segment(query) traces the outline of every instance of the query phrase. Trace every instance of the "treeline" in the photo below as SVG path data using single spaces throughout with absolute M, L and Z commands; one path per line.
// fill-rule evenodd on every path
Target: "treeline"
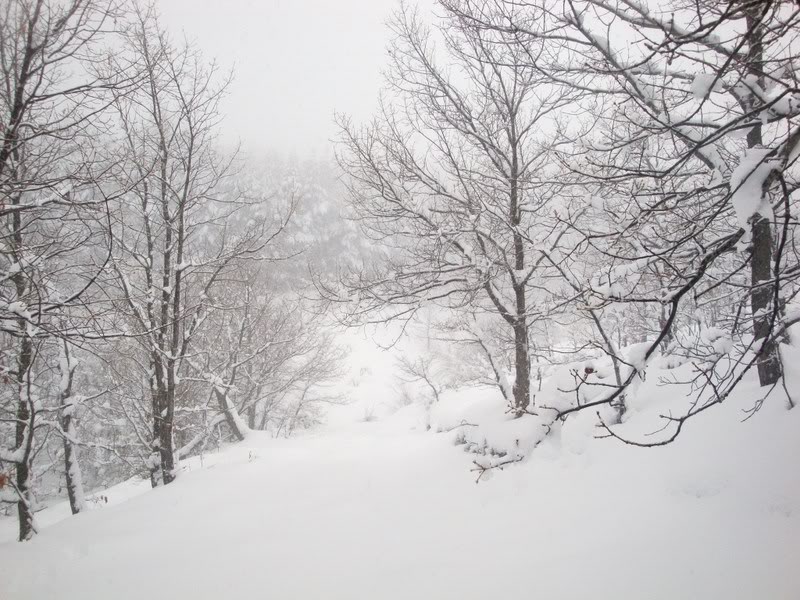
M 575 412 L 592 411 L 607 436 L 624 415 L 635 386 L 652 363 L 694 366 L 675 380 L 695 401 L 666 415 L 659 435 L 629 443 L 655 446 L 673 441 L 689 418 L 725 400 L 749 371 L 756 371 L 763 393 L 752 401 L 756 410 L 770 394 L 786 394 L 781 346 L 798 317 L 797 159 L 800 155 L 799 16 L 797 3 L 777 0 L 698 1 L 580 0 L 440 0 L 432 18 L 402 4 L 393 20 L 386 93 L 377 116 L 365 126 L 340 118 L 339 162 L 349 176 L 350 197 L 365 230 L 385 244 L 388 260 L 343 278 L 341 287 L 327 290 L 331 298 L 349 299 L 346 315 L 354 321 L 412 317 L 431 303 L 444 307 L 449 315 L 433 328 L 452 362 L 454 344 L 462 346 L 472 378 L 495 384 L 517 418 L 535 413 L 546 431 Z M 573 371 L 574 385 L 560 392 L 568 399 L 555 405 L 552 398 L 533 401 L 544 373 L 582 357 L 604 357 L 611 373 L 600 374 L 589 364 Z M 405 374 L 434 388 L 435 361 L 430 357 L 403 364 Z
M 315 405 L 338 400 L 324 386 L 336 376 L 341 358 L 315 297 L 339 308 L 332 316 L 352 324 L 435 315 L 427 335 L 436 343 L 399 364 L 401 381 L 417 383 L 433 401 L 452 387 L 472 383 L 495 386 L 511 413 L 546 434 L 574 414 L 590 412 L 605 435 L 615 435 L 649 366 L 690 365 L 669 381 L 692 399 L 667 413 L 657 435 L 623 441 L 639 445 L 669 444 L 692 417 L 724 401 L 751 371 L 761 385 L 753 410 L 774 394 L 793 406 L 782 348 L 798 318 L 797 159 L 800 154 L 799 7 L 790 1 L 440 0 L 434 18 L 401 4 L 392 22 L 387 85 L 377 116 L 364 126 L 341 116 L 338 158 L 348 188 L 349 216 L 361 224 L 363 240 L 335 216 L 334 175 L 320 165 L 254 167 L 223 150 L 220 106 L 231 77 L 188 45 L 173 43 L 150 8 L 95 0 L 11 0 L 2 5 L 0 53 L 3 69 L 0 164 L 0 465 L 3 500 L 17 506 L 21 540 L 33 535 L 36 497 L 65 486 L 74 512 L 81 511 L 84 481 L 93 487 L 140 473 L 157 486 L 174 480 L 181 458 L 223 441 L 243 439 L 251 428 L 285 435 L 313 420 Z M 555 366 L 598 358 L 572 369 L 572 386 L 551 398 L 536 397 Z
M 325 387 L 339 371 L 342 353 L 301 287 L 308 260 L 325 269 L 353 234 L 335 218 L 334 175 L 324 164 L 255 163 L 225 150 L 220 107 L 232 78 L 190 44 L 174 42 L 161 25 L 153 7 L 100 0 L 12 0 L 2 3 L 0 18 L 0 326 L 0 462 L 2 502 L 18 511 L 20 540 L 34 535 L 37 501 L 66 491 L 74 514 L 85 508 L 84 490 L 114 483 L 132 475 L 147 475 L 155 487 L 175 480 L 181 459 L 227 440 L 243 439 L 252 428 L 285 436 L 315 421 L 320 403 L 339 400 Z

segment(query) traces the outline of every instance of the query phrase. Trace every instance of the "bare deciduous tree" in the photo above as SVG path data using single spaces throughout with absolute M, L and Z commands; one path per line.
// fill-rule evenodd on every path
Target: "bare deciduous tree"
M 0 6 L 0 311 L 1 360 L 4 382 L 0 396 L 5 425 L 14 423 L 13 447 L 0 447 L 0 461 L 14 465 L 21 540 L 29 539 L 34 532 L 32 462 L 38 446 L 33 434 L 41 425 L 37 421 L 49 384 L 40 361 L 49 353 L 46 345 L 59 337 L 74 337 L 86 332 L 82 329 L 62 328 L 64 314 L 81 305 L 84 294 L 95 284 L 105 258 L 102 249 L 94 256 L 84 248 L 106 221 L 106 197 L 100 184 L 102 173 L 94 139 L 104 126 L 99 116 L 108 106 L 108 91 L 122 87 L 126 76 L 119 73 L 108 79 L 96 76 L 94 66 L 101 54 L 98 42 L 112 14 L 110 3 L 100 0 L 10 0 Z
M 563 149 L 560 158 L 587 197 L 597 197 L 607 218 L 591 219 L 591 212 L 574 211 L 566 220 L 579 238 L 578 244 L 605 258 L 606 266 L 578 285 L 584 302 L 597 310 L 611 305 L 648 307 L 651 316 L 660 310 L 658 331 L 613 389 L 560 415 L 615 402 L 666 342 L 691 329 L 692 310 L 714 316 L 715 325 L 723 325 L 729 338 L 740 340 L 730 367 L 724 370 L 710 353 L 695 383 L 703 398 L 686 415 L 667 417 L 670 427 L 661 444 L 675 438 L 688 418 L 724 400 L 753 365 L 767 394 L 782 380 L 779 342 L 793 319 L 783 321 L 783 307 L 797 296 L 798 254 L 795 246 L 796 164 L 800 130 L 797 76 L 798 8 L 790 2 L 768 1 L 669 3 L 663 7 L 632 1 L 581 0 L 508 2 L 475 0 L 446 0 L 445 7 L 477 28 L 503 33 L 508 44 L 525 49 L 538 40 L 548 51 L 529 56 L 529 63 L 555 87 L 582 92 L 576 105 L 586 133 L 582 142 Z
M 145 75 L 142 87 L 116 98 L 115 104 L 122 132 L 123 168 L 118 176 L 130 190 L 114 210 L 114 234 L 117 247 L 112 263 L 121 306 L 147 358 L 139 363 L 149 380 L 150 416 L 152 423 L 151 478 L 153 485 L 174 481 L 177 465 L 174 436 L 176 407 L 182 390 L 179 373 L 210 311 L 216 310 L 214 298 L 226 275 L 240 260 L 255 259 L 284 226 L 278 222 L 276 231 L 271 229 L 272 220 L 252 212 L 241 224 L 236 217 L 251 204 L 223 185 L 232 172 L 233 157 L 220 154 L 216 140 L 220 118 L 219 107 L 230 77 L 219 78 L 215 64 L 208 66 L 191 46 L 173 44 L 159 25 L 153 9 L 137 9 L 133 23 L 126 33 L 127 50 L 135 57 Z
M 571 94 L 546 86 L 527 56 L 536 49 L 507 44 L 492 29 L 474 27 L 458 15 L 445 19 L 435 32 L 425 27 L 413 11 L 402 7 L 392 25 L 396 38 L 391 50 L 389 90 L 398 100 L 384 100 L 379 117 L 369 127 L 357 128 L 343 118 L 339 162 L 348 175 L 354 211 L 367 233 L 387 249 L 386 263 L 362 271 L 347 281 L 357 316 L 383 311 L 382 318 L 412 315 L 422 305 L 429 302 L 496 315 L 514 335 L 514 378 L 507 398 L 517 416 L 528 410 L 530 402 L 530 326 L 553 309 L 547 284 L 548 278 L 558 279 L 540 249 L 558 246 L 564 232 L 550 217 L 560 184 L 548 166 L 556 133 L 563 130 L 557 113 L 572 101 Z

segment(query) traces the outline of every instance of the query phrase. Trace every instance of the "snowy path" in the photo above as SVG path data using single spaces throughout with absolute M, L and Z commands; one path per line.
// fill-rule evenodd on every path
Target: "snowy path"
M 475 486 L 469 457 L 452 445 L 452 435 L 426 433 L 402 416 L 278 442 L 256 435 L 243 444 L 189 465 L 191 469 L 174 484 L 52 525 L 30 544 L 0 544 L 0 596 L 3 600 L 218 599 L 224 598 L 333 599 L 611 598 L 621 600 L 697 598 L 789 600 L 799 588 L 800 533 L 797 497 L 775 503 L 756 491 L 748 495 L 721 474 L 704 472 L 703 459 L 684 477 L 688 462 L 671 467 L 656 456 L 651 468 L 642 469 L 642 454 L 617 447 L 601 461 L 588 454 L 531 461 Z M 750 479 L 760 465 L 738 465 Z

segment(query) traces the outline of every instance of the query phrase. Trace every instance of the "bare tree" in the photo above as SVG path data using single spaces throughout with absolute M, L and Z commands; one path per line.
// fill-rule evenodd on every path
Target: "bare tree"
M 732 356 L 732 368 L 720 369 L 719 353 L 708 353 L 697 376 L 698 400 L 684 416 L 665 416 L 671 426 L 656 444 L 674 440 L 687 419 L 724 400 L 753 365 L 767 394 L 781 381 L 780 340 L 794 319 L 783 320 L 783 306 L 796 298 L 799 271 L 795 235 L 796 159 L 800 133 L 797 75 L 798 7 L 789 2 L 767 1 L 669 3 L 662 7 L 631 1 L 584 0 L 505 2 L 446 0 L 447 9 L 477 27 L 503 33 L 508 44 L 525 49 L 538 40 L 548 52 L 529 56 L 529 63 L 554 86 L 583 91 L 575 110 L 585 138 L 558 155 L 589 196 L 601 197 L 606 218 L 591 220 L 588 212 L 574 212 L 567 220 L 583 246 L 605 258 L 606 266 L 578 284 L 583 300 L 596 311 L 610 305 L 649 307 L 651 316 L 659 310 L 659 328 L 635 361 L 630 361 L 615 388 L 586 403 L 561 412 L 559 416 L 615 402 L 665 342 L 691 330 L 692 309 L 705 313 L 726 329 L 726 335 L 741 342 Z
M 431 393 L 433 402 L 439 402 L 441 395 L 448 387 L 447 383 L 442 381 L 441 375 L 436 371 L 435 358 L 430 355 L 421 356 L 412 358 L 404 354 L 397 360 L 397 364 L 400 374 L 397 378 L 406 383 L 423 383 Z
M 343 118 L 339 162 L 348 175 L 354 212 L 368 234 L 386 248 L 386 262 L 366 268 L 347 280 L 357 317 L 376 318 L 409 317 L 426 302 L 490 314 L 501 320 L 514 337 L 514 376 L 508 400 L 517 416 L 529 410 L 530 401 L 530 336 L 532 324 L 553 310 L 547 279 L 559 280 L 539 249 L 557 247 L 564 233 L 550 217 L 560 185 L 549 166 L 555 132 L 563 130 L 557 113 L 571 102 L 571 94 L 545 86 L 527 56 L 536 49 L 509 45 L 491 29 L 474 27 L 458 15 L 443 19 L 435 31 L 426 27 L 412 10 L 402 7 L 392 25 L 396 38 L 392 47 L 389 89 L 399 99 L 383 102 L 379 118 L 361 130 Z
M 63 444 L 66 485 L 70 507 L 74 515 L 85 509 L 85 503 L 81 472 L 78 460 L 76 443 L 77 439 L 75 423 L 76 416 L 75 412 L 78 405 L 78 399 L 73 390 L 75 372 L 77 365 L 72 356 L 68 342 L 62 340 L 62 350 L 59 362 L 60 386 L 59 385 L 60 421 L 63 434 Z
M 124 78 L 120 73 L 109 79 L 96 76 L 94 66 L 101 54 L 98 44 L 104 27 L 112 15 L 110 3 L 99 0 L 72 0 L 65 2 L 42 0 L 9 0 L 0 7 L 0 313 L 3 377 L 7 382 L 0 393 L 4 424 L 14 423 L 13 447 L 0 447 L 0 461 L 14 465 L 21 541 L 34 534 L 32 463 L 38 445 L 33 436 L 38 427 L 37 417 L 51 381 L 40 377 L 40 359 L 47 354 L 45 345 L 59 337 L 82 335 L 85 330 L 61 329 L 64 314 L 81 305 L 85 292 L 95 284 L 104 260 L 102 249 L 93 256 L 84 250 L 88 240 L 95 240 L 106 219 L 106 195 L 103 190 L 100 163 L 93 140 L 102 129 L 102 120 L 97 118 L 108 106 L 108 91 L 123 86 Z
M 117 246 L 112 262 L 118 294 L 118 306 L 126 315 L 146 359 L 138 361 L 149 380 L 150 415 L 152 428 L 150 467 L 152 484 L 173 482 L 178 468 L 175 448 L 175 411 L 182 388 L 179 373 L 210 311 L 215 309 L 214 297 L 226 274 L 241 260 L 256 259 L 283 226 L 271 229 L 271 219 L 251 213 L 241 226 L 234 226 L 241 211 L 251 204 L 222 185 L 231 174 L 233 157 L 218 153 L 216 138 L 220 118 L 219 105 L 231 77 L 218 78 L 215 63 L 206 63 L 191 45 L 175 46 L 160 27 L 153 8 L 136 10 L 133 22 L 125 34 L 127 52 L 135 57 L 145 75 L 143 85 L 131 93 L 117 96 L 115 105 L 123 134 L 121 144 L 125 164 L 119 175 L 123 186 L 131 190 L 114 209 L 114 233 Z

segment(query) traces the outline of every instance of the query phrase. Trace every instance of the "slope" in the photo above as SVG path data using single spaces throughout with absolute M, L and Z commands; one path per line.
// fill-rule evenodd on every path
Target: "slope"
M 426 432 L 426 419 L 454 419 L 474 403 L 463 394 L 451 396 L 429 416 L 422 407 L 409 406 L 373 422 L 352 422 L 291 440 L 274 440 L 255 433 L 243 443 L 183 465 L 186 470 L 174 485 L 144 493 L 110 489 L 107 497 L 136 496 L 45 527 L 33 542 L 0 544 L 0 596 L 6 600 L 60 599 L 263 598 L 279 599 L 508 598 L 650 598 L 791 599 L 800 591 L 800 485 L 791 466 L 800 449 L 800 414 L 771 403 L 745 424 L 737 407 L 724 407 L 666 449 L 634 450 L 608 440 L 592 440 L 578 449 L 556 436 L 540 445 L 532 458 L 476 485 L 470 468 L 473 457 L 452 444 L 456 433 Z

